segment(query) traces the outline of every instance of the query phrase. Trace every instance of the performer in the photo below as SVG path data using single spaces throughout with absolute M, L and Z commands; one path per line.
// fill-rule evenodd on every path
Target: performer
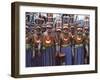
M 32 38 L 31 40 L 31 35 L 29 29 L 27 27 L 26 32 L 26 39 L 25 37 L 26 41 L 26 67 L 32 67 L 32 49 L 31 42 Z
M 71 25 L 70 29 L 70 33 L 72 37 L 72 39 L 75 35 L 75 26 Z
M 52 26 L 48 24 L 47 27 L 47 34 L 43 35 L 43 41 L 42 54 L 42 62 L 43 66 L 51 66 L 55 65 L 55 56 L 54 52 L 55 54 L 54 41 L 54 37 L 51 35 L 52 31 Z
M 89 64 L 89 27 L 85 26 L 84 28 L 84 32 L 85 42 L 85 63 L 88 64 Z
M 82 28 L 83 27 L 77 27 L 77 32 L 74 38 L 75 47 L 75 51 L 74 62 L 75 60 L 74 64 L 84 64 L 84 39 L 82 31 L 83 31 Z
M 84 55 L 85 59 L 85 64 L 89 64 L 89 44 L 90 46 L 89 41 L 89 23 L 90 25 L 89 19 L 90 21 L 89 16 L 85 16 L 84 23 L 84 32 L 85 42 L 84 46 L 85 44 L 84 48 L 85 46 L 85 57 Z
M 75 32 L 75 26 L 73 25 L 71 25 L 70 30 L 71 42 L 72 40 L 71 44 L 72 48 L 72 64 L 74 64 L 74 62 L 75 50 L 74 40 Z
M 41 62 L 42 58 L 41 56 L 42 52 L 41 54 L 42 41 L 41 29 L 38 25 L 36 28 L 36 32 L 33 37 L 33 47 L 34 45 L 33 50 L 35 50 L 35 52 L 33 52 L 33 66 L 42 66 L 42 60 Z
M 64 59 L 65 55 L 61 54 L 61 27 L 57 27 L 56 30 L 55 40 L 56 50 L 56 65 L 63 65 L 64 63 Z
M 68 24 L 64 24 L 63 27 L 63 31 L 61 35 L 61 53 L 65 54 L 65 65 L 72 65 L 72 54 L 71 41 L 71 36 L 69 34 L 69 29 Z

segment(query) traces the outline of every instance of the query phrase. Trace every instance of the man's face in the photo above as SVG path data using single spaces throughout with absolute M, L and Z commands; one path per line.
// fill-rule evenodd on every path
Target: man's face
M 77 34 L 80 35 L 82 34 L 82 28 L 77 28 Z
M 36 31 L 36 32 L 39 36 L 41 33 L 41 29 L 39 27 Z
M 74 33 L 75 31 L 75 29 L 73 28 L 71 28 L 71 33 Z
M 47 29 L 43 27 L 42 30 L 42 32 L 45 32 L 46 30 Z
M 89 35 L 89 29 L 87 28 L 85 28 L 84 31 L 85 34 L 88 35 Z
M 56 31 L 58 35 L 59 34 L 62 32 L 59 30 Z
M 64 33 L 68 33 L 69 31 L 69 29 L 68 28 L 64 28 L 63 31 Z
M 52 32 L 52 28 L 47 28 L 47 32 L 50 33 Z

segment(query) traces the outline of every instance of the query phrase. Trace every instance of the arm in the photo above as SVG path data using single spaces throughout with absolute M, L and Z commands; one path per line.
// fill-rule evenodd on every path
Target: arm
M 33 54 L 32 56 L 34 59 L 35 55 L 35 48 L 34 39 L 34 35 L 32 38 L 32 48 Z

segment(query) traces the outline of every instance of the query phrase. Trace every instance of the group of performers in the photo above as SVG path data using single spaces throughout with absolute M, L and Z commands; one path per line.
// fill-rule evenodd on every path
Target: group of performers
M 51 25 L 47 25 L 46 28 L 46 30 L 43 34 L 41 30 L 42 30 L 41 27 L 37 26 L 35 30 L 36 30 L 34 34 L 32 35 L 28 32 L 27 31 L 26 40 L 26 62 L 27 66 L 47 66 L 64 65 L 81 64 L 88 64 L 89 62 L 89 36 L 88 27 L 83 27 L 85 28 L 79 27 L 77 27 L 75 32 L 75 27 L 73 26 L 69 27 L 66 23 L 64 26 L 63 24 L 63 28 L 56 28 L 55 32 L 52 31 L 52 27 Z M 73 32 L 73 27 L 74 29 L 74 34 L 72 34 Z
M 53 28 L 53 25 L 49 24 L 46 24 L 45 27 L 40 25 L 37 25 L 33 30 L 33 34 L 31 31 L 31 34 L 28 28 L 26 28 L 26 67 L 44 66 L 49 66 L 66 65 L 74 65 L 89 64 L 89 27 L 87 26 L 80 27 L 79 25 L 75 26 L 73 25 L 69 25 L 67 22 L 66 24 L 60 25 L 59 26 L 61 27 L 57 27 Z

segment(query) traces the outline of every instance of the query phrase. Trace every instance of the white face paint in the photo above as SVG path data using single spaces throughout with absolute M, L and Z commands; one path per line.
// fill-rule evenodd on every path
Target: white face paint
M 83 31 L 82 28 L 77 28 L 77 34 L 80 35 L 81 35 Z

